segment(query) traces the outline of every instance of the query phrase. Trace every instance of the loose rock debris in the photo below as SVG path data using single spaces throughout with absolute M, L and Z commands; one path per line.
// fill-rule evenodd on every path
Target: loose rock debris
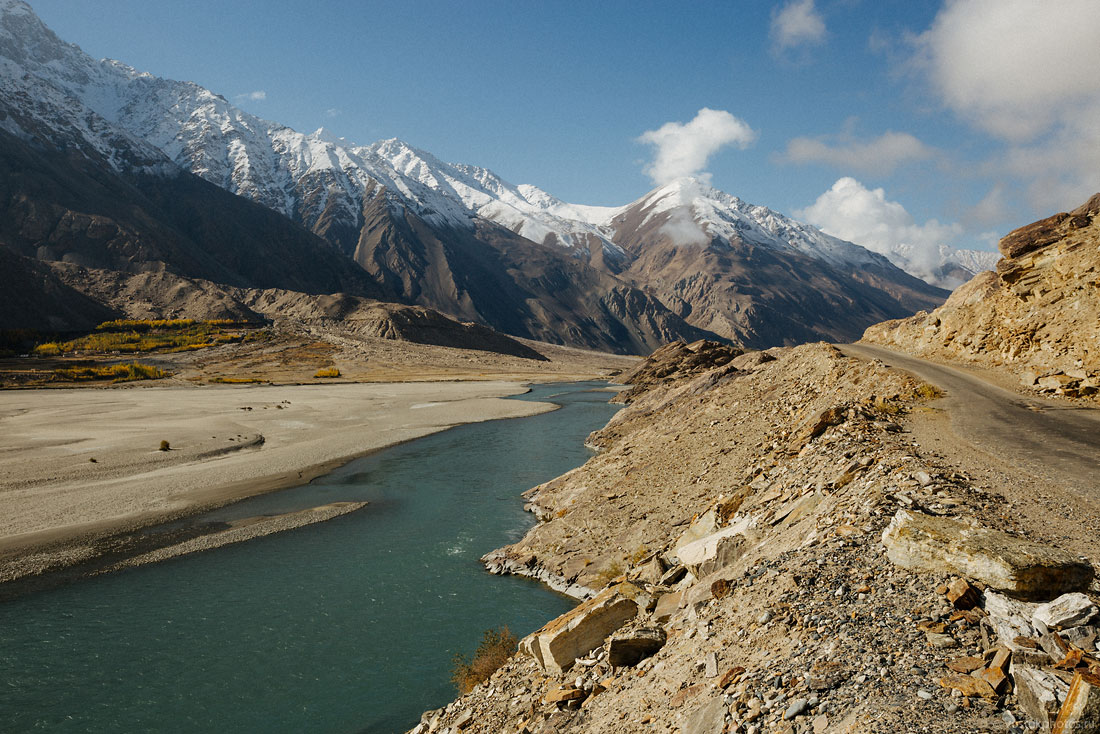
M 769 360 L 735 360 L 634 395 L 632 404 L 589 440 L 601 452 L 583 467 L 529 491 L 528 508 L 542 520 L 525 538 L 482 559 L 492 572 L 528 574 L 587 602 L 524 639 L 520 652 L 475 691 L 423 716 L 415 733 L 465 731 L 540 734 L 554 732 L 787 732 L 1048 732 L 1063 711 L 1085 722 L 1095 695 L 1097 616 L 1089 563 L 1046 546 L 1042 554 L 1003 511 L 1003 500 L 913 446 L 901 425 L 907 411 L 920 409 L 921 385 L 883 365 L 848 359 L 826 344 L 768 351 Z M 890 548 L 899 525 L 965 526 L 974 543 L 908 548 L 922 563 L 914 567 Z M 1044 573 L 1059 580 L 1048 591 L 1028 580 Z M 553 642 L 568 627 L 570 645 Z

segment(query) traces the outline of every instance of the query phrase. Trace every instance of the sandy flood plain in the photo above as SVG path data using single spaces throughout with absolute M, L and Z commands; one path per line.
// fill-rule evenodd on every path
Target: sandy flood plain
M 464 423 L 533 415 L 555 409 L 551 404 L 501 399 L 527 391 L 519 382 L 459 382 L 277 386 L 145 387 L 13 391 L 0 393 L 0 560 L 17 563 L 43 549 L 77 545 L 117 532 L 134 530 L 268 490 L 299 485 L 357 456 Z M 162 440 L 170 442 L 168 452 L 159 449 Z

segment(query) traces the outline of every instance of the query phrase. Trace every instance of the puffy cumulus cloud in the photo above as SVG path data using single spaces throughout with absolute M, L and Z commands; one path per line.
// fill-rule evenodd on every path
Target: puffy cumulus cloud
M 799 217 L 829 234 L 855 243 L 884 255 L 901 255 L 923 274 L 931 273 L 939 266 L 942 257 L 941 245 L 949 246 L 963 234 L 963 228 L 957 223 L 942 224 L 934 219 L 919 225 L 900 202 L 887 200 L 883 189 L 868 189 L 855 178 L 846 177 L 840 179 L 811 205 L 795 213 Z
M 818 163 L 875 175 L 887 175 L 905 163 L 928 159 L 935 155 L 935 149 L 926 145 L 911 134 L 888 131 L 879 137 L 864 141 L 855 140 L 846 134 L 834 139 L 798 137 L 789 141 L 785 152 L 779 155 L 779 161 L 799 164 Z
M 953 110 L 998 136 L 1014 140 L 1028 140 L 1057 123 L 1100 100 L 1100 41 L 1100 4 L 1093 0 L 1059 0 L 1055 2 L 1037 2 L 1033 0 L 957 0 L 949 2 L 918 41 L 933 82 Z
M 654 130 L 647 131 L 637 138 L 638 142 L 655 146 L 654 160 L 643 169 L 656 184 L 662 184 L 677 178 L 696 174 L 704 170 L 710 157 L 724 147 L 731 145 L 743 148 L 755 140 L 756 134 L 748 124 L 726 111 L 702 108 L 689 123 L 669 122 Z
M 233 98 L 236 102 L 255 101 L 262 101 L 266 99 L 266 92 L 263 90 L 256 90 L 254 91 L 237 95 Z
M 931 27 L 916 39 L 918 51 L 915 61 L 948 107 L 963 119 L 1006 143 L 1008 151 L 990 166 L 999 174 L 1018 178 L 1027 188 L 1032 205 L 1041 210 L 1068 207 L 1100 188 L 1100 73 L 1100 3 L 1095 0 L 1060 0 L 1046 3 L 1033 0 L 949 0 L 933 21 Z
M 770 31 L 773 47 L 776 52 L 800 46 L 810 46 L 820 44 L 826 38 L 826 27 L 823 17 L 815 7 L 814 0 L 794 0 L 773 12 Z

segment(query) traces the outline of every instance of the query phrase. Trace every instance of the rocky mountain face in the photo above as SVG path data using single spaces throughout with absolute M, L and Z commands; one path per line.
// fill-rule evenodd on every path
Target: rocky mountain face
M 116 171 L 166 170 L 169 163 L 294 220 L 361 265 L 381 285 L 381 297 L 427 306 L 517 335 L 622 351 L 647 352 L 665 341 L 717 335 L 754 346 L 853 337 L 870 323 L 932 306 L 947 294 L 905 275 L 885 259 L 761 207 L 754 207 L 689 179 L 658 190 L 622 208 L 568 204 L 531 185 L 511 185 L 486 169 L 447 163 L 395 139 L 360 147 L 323 130 L 307 135 L 245 113 L 220 96 L 194 84 L 161 79 L 114 61 L 97 61 L 58 39 L 19 0 L 4 0 L 0 10 L 0 97 L 6 102 L 0 125 L 22 139 L 65 141 L 66 148 L 97 156 Z
M 31 258 L 127 272 L 165 271 L 237 286 L 282 287 L 314 293 L 342 291 L 364 295 L 382 295 L 372 279 L 323 240 L 268 209 L 235 196 L 165 162 L 164 169 L 115 171 L 101 156 L 47 146 L 37 138 L 26 140 L 0 129 L 0 242 L 10 250 Z M 0 96 L 0 113 L 13 111 Z M 49 132 L 36 128 L 44 140 Z
M 749 204 L 688 177 L 661 187 L 612 215 L 608 222 L 615 239 L 632 257 L 622 276 L 651 291 L 689 322 L 746 345 L 760 347 L 817 340 L 842 341 L 866 322 L 896 317 L 941 302 L 946 293 L 897 269 L 884 257 L 793 220 L 764 207 Z
M 0 309 L 5 329 L 41 332 L 58 332 L 90 330 L 98 324 L 118 317 L 120 313 L 67 284 L 53 272 L 48 265 L 35 259 L 25 257 L 0 246 L 0 272 L 3 276 L 0 291 Z
M 995 272 L 982 273 L 955 291 L 945 304 L 933 312 L 871 326 L 862 339 L 919 355 L 1007 368 L 1019 374 L 1025 385 L 1065 395 L 1091 395 L 1100 390 L 1100 257 L 1100 193 L 1070 213 L 1060 213 L 1011 232 L 999 242 L 1002 256 Z

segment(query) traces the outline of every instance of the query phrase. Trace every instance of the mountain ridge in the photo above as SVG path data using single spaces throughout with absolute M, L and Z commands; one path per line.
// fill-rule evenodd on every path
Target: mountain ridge
M 854 338 L 870 323 L 938 305 L 948 293 L 914 280 L 884 258 L 764 207 L 751 205 L 691 178 L 669 184 L 680 194 L 649 213 L 664 220 L 647 229 L 626 216 L 651 198 L 666 199 L 672 191 L 663 186 L 622 207 L 594 207 L 567 203 L 530 184 L 513 185 L 486 168 L 447 163 L 394 137 L 364 146 L 350 144 L 322 129 L 308 135 L 244 112 L 222 96 L 193 83 L 162 79 L 112 60 L 97 61 L 51 32 L 23 2 L 7 0 L 0 7 L 0 62 L 8 72 L 0 83 L 0 126 L 44 144 L 59 135 L 120 172 L 135 169 L 169 175 L 175 167 L 279 213 L 318 236 L 358 264 L 381 286 L 377 297 L 421 305 L 522 336 L 598 348 L 647 352 L 669 338 L 695 339 L 715 336 L 760 347 L 812 339 Z M 696 244 L 713 252 L 695 261 L 704 280 L 738 284 L 737 288 L 693 290 L 687 282 L 665 283 L 673 273 L 649 263 L 651 248 L 687 263 Z M 744 261 L 752 255 L 775 263 L 756 279 Z M 697 275 L 677 273 L 677 282 Z M 814 292 L 826 294 L 827 309 Z

